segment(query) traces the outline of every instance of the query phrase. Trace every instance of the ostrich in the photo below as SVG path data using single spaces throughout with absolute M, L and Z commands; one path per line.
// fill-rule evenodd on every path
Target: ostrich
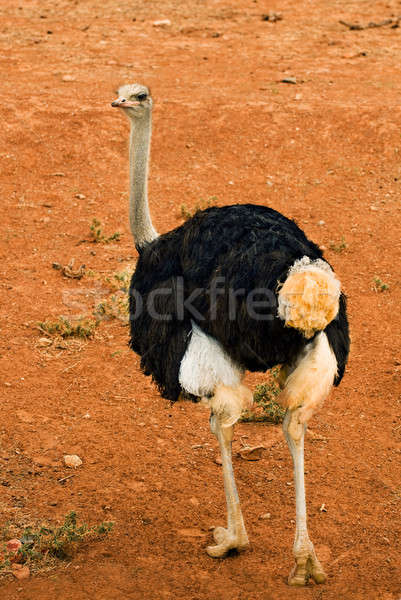
M 130 347 L 141 356 L 141 367 L 145 375 L 151 375 L 163 397 L 175 402 L 181 394 L 209 405 L 211 411 L 210 427 L 219 442 L 227 507 L 227 526 L 214 529 L 215 544 L 206 548 L 211 557 L 224 557 L 232 550 L 242 551 L 249 545 L 232 467 L 231 448 L 234 425 L 253 395 L 242 383 L 245 370 L 264 372 L 278 364 L 282 365 L 280 402 L 286 408 L 283 429 L 293 460 L 296 498 L 296 530 L 293 550 L 295 565 L 288 579 L 289 585 L 305 585 L 310 578 L 321 584 L 327 579 L 308 534 L 304 482 L 304 439 L 307 423 L 315 410 L 327 396 L 333 384 L 338 386 L 343 376 L 349 349 L 349 340 L 345 298 L 337 278 L 317 245 L 310 241 L 295 223 L 271 208 L 250 204 L 214 207 L 198 212 L 182 225 L 167 233 L 159 235 L 153 226 L 148 207 L 147 184 L 151 129 L 152 100 L 147 86 L 136 84 L 122 86 L 111 106 L 119 108 L 130 120 L 130 225 L 139 257 L 130 285 Z

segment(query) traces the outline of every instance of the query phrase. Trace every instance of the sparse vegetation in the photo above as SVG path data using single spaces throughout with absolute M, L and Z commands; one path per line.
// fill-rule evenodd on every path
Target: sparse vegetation
M 280 368 L 278 367 L 271 370 L 269 379 L 266 383 L 256 386 L 254 394 L 254 407 L 250 410 L 245 412 L 241 418 L 241 422 L 270 422 L 276 424 L 283 422 L 285 414 L 285 409 L 276 401 L 279 395 L 281 390 L 279 383 Z
M 109 296 L 107 290 L 102 289 L 105 293 L 105 298 L 100 301 L 96 306 L 88 307 L 89 316 L 82 316 L 78 318 L 61 316 L 54 320 L 49 319 L 36 324 L 41 333 L 58 339 L 79 338 L 86 340 L 93 337 L 96 329 L 102 319 L 118 319 L 124 323 L 128 323 L 128 315 L 129 311 L 128 300 L 128 293 L 131 276 L 132 276 L 133 266 L 129 265 L 124 270 L 110 274 L 105 274 L 90 270 L 85 271 L 85 277 L 90 277 L 105 286 L 111 291 Z
M 94 314 L 95 318 L 115 318 L 128 323 L 129 303 L 128 292 L 133 268 L 129 268 L 104 277 L 103 281 L 110 289 L 113 293 L 108 297 L 103 300 L 95 307 Z
M 57 335 L 63 338 L 76 337 L 87 339 L 92 337 L 98 324 L 98 320 L 92 317 L 86 318 L 80 318 L 72 321 L 62 316 L 55 321 L 46 320 L 38 323 L 39 330 L 48 335 Z
M 348 247 L 348 243 L 346 241 L 344 236 L 342 236 L 340 241 L 338 242 L 331 242 L 329 246 L 331 250 L 332 250 L 337 253 L 341 253 L 345 251 Z
M 192 209 L 187 207 L 186 204 L 182 204 L 180 208 L 180 217 L 187 220 L 193 217 L 197 211 L 201 210 L 205 210 L 205 209 L 215 205 L 218 200 L 216 196 L 212 196 L 206 200 L 201 198 L 200 200 Z
M 132 276 L 133 268 L 128 268 L 124 270 L 105 277 L 104 280 L 107 286 L 113 291 L 121 291 L 128 292 L 131 278 Z
M 90 231 L 93 243 L 103 243 L 107 244 L 114 241 L 116 242 L 120 241 L 121 236 L 121 232 L 116 232 L 112 234 L 112 235 L 108 237 L 104 235 L 102 226 L 100 221 L 99 221 L 94 217 L 90 226 Z
M 102 318 L 111 319 L 115 318 L 128 323 L 129 304 L 127 294 L 121 291 L 117 291 L 108 298 L 100 302 L 96 307 L 94 313 L 95 317 L 99 319 Z
M 383 292 L 389 290 L 390 287 L 388 283 L 383 282 L 381 278 L 377 276 L 376 275 L 373 279 L 373 290 L 376 292 L 382 293 Z
M 110 533 L 114 524 L 110 522 L 103 522 L 95 526 L 89 526 L 84 523 L 79 525 L 76 512 L 72 511 L 65 516 L 63 524 L 57 527 L 53 526 L 26 527 L 20 536 L 16 535 L 22 546 L 15 552 L 8 552 L 6 544 L 9 534 L 9 528 L 2 530 L 2 550 L 0 558 L 0 574 L 5 575 L 11 573 L 12 564 L 17 563 L 27 565 L 31 571 L 38 571 L 56 566 L 58 560 L 66 560 L 71 558 L 76 552 L 79 545 L 99 539 Z

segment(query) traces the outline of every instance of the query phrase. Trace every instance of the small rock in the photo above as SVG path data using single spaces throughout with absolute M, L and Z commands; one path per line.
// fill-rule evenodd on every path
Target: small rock
M 31 414 L 28 412 L 24 410 L 17 410 L 16 412 L 16 416 L 17 416 L 19 420 L 25 423 L 31 423 L 33 422 L 33 418 Z
M 10 540 L 6 543 L 6 549 L 9 554 L 13 554 L 15 555 L 21 547 L 22 546 L 22 542 L 18 539 L 15 538 Z
M 319 220 L 318 223 L 318 225 L 322 226 L 325 225 L 325 221 L 323 220 Z
M 262 454 L 266 447 L 262 446 L 256 446 L 254 447 L 245 447 L 238 451 L 237 455 L 243 459 L 249 461 L 256 461 L 261 459 L 262 458 Z
M 214 460 L 214 461 L 216 464 L 221 466 L 222 464 L 222 460 L 220 455 L 217 455 Z
M 56 173 L 52 173 L 52 176 L 60 177 L 64 177 L 66 176 L 65 173 L 61 172 L 54 172 Z
M 171 26 L 171 21 L 168 19 L 165 19 L 161 20 L 157 20 L 152 23 L 154 27 L 166 27 Z
M 273 473 L 272 472 L 268 472 L 270 473 L 267 473 L 266 478 L 267 481 L 273 481 L 274 479 L 275 478 Z
M 262 19 L 263 21 L 276 22 L 282 20 L 282 18 L 283 18 L 281 13 L 276 13 L 272 11 L 270 12 L 262 15 Z
M 265 514 L 261 514 L 259 517 L 260 520 L 267 520 L 271 518 L 271 514 L 269 513 L 263 513 Z
M 53 342 L 52 340 L 48 338 L 42 337 L 43 338 L 39 338 L 38 346 L 39 345 L 41 347 L 46 347 L 50 346 Z
M 30 571 L 28 566 L 19 564 L 13 564 L 12 567 L 12 572 L 15 577 L 20 580 L 23 579 L 29 578 L 30 574 Z
M 146 492 L 147 488 L 146 484 L 142 481 L 130 481 L 125 485 L 131 490 L 135 492 Z
M 62 81 L 67 82 L 75 81 L 75 77 L 72 76 L 67 74 L 62 77 Z
M 195 497 L 191 497 L 189 501 L 193 506 L 198 507 L 200 503 L 198 499 Z
M 80 457 L 76 455 L 64 455 L 64 462 L 67 467 L 76 468 L 82 465 L 82 461 Z
M 297 81 L 296 77 L 286 77 L 281 80 L 282 83 L 295 84 L 297 83 Z
M 83 200 L 84 199 L 86 199 L 86 196 L 80 193 L 76 193 L 78 194 L 75 194 L 75 198 Z

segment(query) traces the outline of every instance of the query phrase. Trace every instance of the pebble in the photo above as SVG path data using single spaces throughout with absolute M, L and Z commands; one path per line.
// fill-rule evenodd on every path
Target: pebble
M 323 220 L 319 220 L 318 223 L 318 225 L 322 226 L 325 225 L 325 221 Z
M 171 21 L 168 19 L 165 19 L 161 20 L 157 20 L 153 22 L 153 26 L 158 27 L 162 27 L 169 26 L 171 25 Z
M 260 520 L 266 520 L 271 518 L 271 513 L 263 513 L 265 514 L 261 514 L 259 517 Z
M 6 546 L 7 552 L 11 554 L 11 553 L 16 554 L 21 547 L 22 546 L 22 542 L 18 539 L 15 538 L 10 540 L 6 543 Z
M 83 200 L 84 199 L 86 199 L 86 196 L 84 194 L 78 193 L 76 195 L 75 193 L 75 198 Z
M 255 461 L 260 460 L 263 456 L 263 452 L 266 448 L 263 446 L 256 446 L 254 447 L 245 447 L 240 449 L 237 454 L 239 456 L 243 459 L 249 461 Z
M 286 77 L 281 80 L 283 83 L 296 84 L 297 82 L 297 81 L 296 77 Z
M 67 467 L 75 468 L 82 465 L 82 461 L 80 457 L 76 455 L 64 455 L 64 462 Z
M 75 81 L 75 77 L 72 76 L 67 74 L 62 77 L 62 81 L 67 82 Z
M 13 564 L 12 567 L 12 572 L 14 576 L 18 579 L 24 579 L 29 578 L 30 574 L 30 571 L 28 566 L 19 564 Z
M 33 416 L 28 412 L 24 410 L 17 410 L 16 412 L 16 416 L 17 416 L 19 420 L 25 423 L 32 423 L 33 421 Z
M 283 18 L 281 13 L 276 13 L 272 11 L 266 14 L 262 14 L 262 21 L 276 22 L 282 20 L 282 18 Z

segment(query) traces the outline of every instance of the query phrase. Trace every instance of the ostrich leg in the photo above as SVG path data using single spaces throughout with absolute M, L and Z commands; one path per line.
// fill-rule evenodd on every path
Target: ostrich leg
M 248 538 L 245 528 L 233 471 L 232 462 L 232 449 L 233 425 L 226 426 L 222 425 L 220 417 L 212 414 L 210 422 L 211 431 L 215 434 L 219 442 L 221 452 L 224 484 L 227 507 L 227 528 L 220 527 L 216 527 L 213 533 L 216 545 L 207 547 L 207 553 L 212 557 L 219 558 L 223 557 L 232 549 L 239 551 L 243 550 L 249 545 Z
M 306 429 L 306 424 L 300 422 L 300 409 L 290 410 L 289 409 L 286 414 L 283 425 L 283 429 L 292 457 L 294 465 L 295 490 L 296 494 L 296 531 L 293 549 L 295 560 L 295 565 L 288 579 L 289 586 L 304 586 L 311 577 L 317 583 L 324 583 L 326 580 L 326 576 L 320 563 L 316 556 L 313 544 L 310 539 L 307 528 L 306 503 L 305 498 L 304 471 L 304 436 Z

